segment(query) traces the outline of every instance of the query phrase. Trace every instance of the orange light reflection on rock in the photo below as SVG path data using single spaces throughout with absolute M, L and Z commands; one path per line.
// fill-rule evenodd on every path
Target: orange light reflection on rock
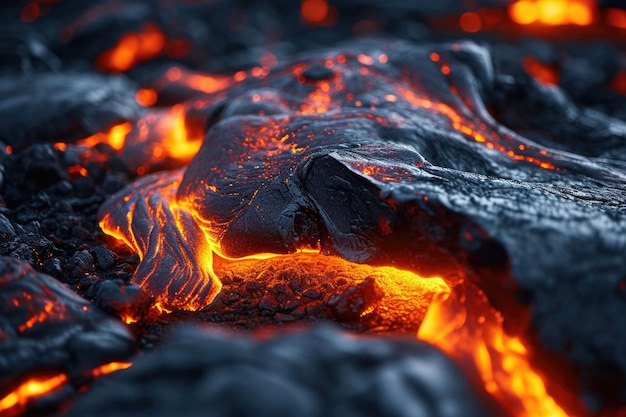
M 464 119 L 460 114 L 447 104 L 433 101 L 428 98 L 419 96 L 411 90 L 399 86 L 397 89 L 398 94 L 408 102 L 417 107 L 438 113 L 448 118 L 453 128 L 464 135 L 472 138 L 475 142 L 483 144 L 488 148 L 497 150 L 506 155 L 516 160 L 522 160 L 536 165 L 544 169 L 552 170 L 557 168 L 551 163 L 532 156 L 522 154 L 510 149 L 495 141 L 487 140 L 488 132 L 483 130 L 480 126 L 476 126 L 472 121 Z M 437 54 L 437 60 L 439 59 Z
M 614 90 L 621 94 L 626 95 L 626 70 L 622 70 L 614 77 L 612 81 L 611 86 Z

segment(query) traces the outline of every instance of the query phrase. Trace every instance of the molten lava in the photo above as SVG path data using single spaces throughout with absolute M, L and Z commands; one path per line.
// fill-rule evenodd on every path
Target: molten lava
M 428 341 L 437 346 L 461 363 L 472 363 L 481 379 L 487 392 L 497 399 L 511 416 L 522 417 L 548 416 L 553 417 L 567 417 L 572 415 L 560 407 L 548 393 L 543 378 L 531 365 L 529 351 L 519 337 L 511 336 L 504 331 L 502 316 L 490 306 L 484 294 L 473 286 L 462 283 L 454 291 L 442 294 L 433 301 L 418 333 L 418 338 Z
M 15 389 L 0 400 L 0 413 L 4 413 L 18 415 L 18 408 L 23 408 L 31 401 L 36 398 L 43 396 L 60 388 L 69 380 L 65 374 L 60 374 L 51 377 L 31 379 L 21 384 Z
M 38 377 L 29 379 L 22 383 L 2 398 L 0 398 L 0 414 L 4 416 L 13 416 L 21 415 L 32 401 L 38 398 L 44 397 L 60 389 L 66 384 L 70 382 L 68 375 L 64 373 L 61 373 L 56 375 L 48 377 Z M 91 379 L 129 368 L 133 363 L 121 362 L 112 362 L 100 366 L 90 371 L 88 377 Z

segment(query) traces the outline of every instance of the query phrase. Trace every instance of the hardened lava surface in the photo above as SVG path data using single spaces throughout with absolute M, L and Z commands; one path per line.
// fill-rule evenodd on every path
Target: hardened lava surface
M 531 78 L 501 74 L 493 64 L 489 49 L 469 42 L 418 45 L 390 40 L 360 42 L 299 57 L 262 75 L 250 77 L 204 101 L 207 134 L 199 152 L 185 169 L 145 177 L 116 195 L 99 210 L 103 228 L 133 246 L 143 259 L 133 280 L 153 294 L 164 294 L 162 301 L 171 307 L 201 307 L 211 302 L 221 289 L 220 279 L 205 268 L 215 255 L 234 258 L 265 252 L 282 254 L 311 249 L 358 263 L 395 266 L 426 276 L 439 275 L 452 284 L 464 280 L 478 285 L 505 318 L 505 326 L 539 340 L 541 345 L 575 362 L 583 376 L 580 389 L 583 393 L 626 372 L 626 358 L 620 348 L 624 329 L 626 255 L 626 123 L 576 106 L 559 89 L 543 85 Z M 529 101 L 542 111 L 535 124 L 524 123 L 530 116 Z M 626 399 L 626 390 L 602 390 L 601 395 Z M 530 312 L 530 330 L 526 326 L 526 312 Z

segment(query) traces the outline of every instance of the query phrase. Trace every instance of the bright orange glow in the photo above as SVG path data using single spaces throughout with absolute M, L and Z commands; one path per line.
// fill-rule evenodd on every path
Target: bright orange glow
M 301 15 L 305 22 L 315 25 L 323 23 L 328 17 L 329 13 L 329 7 L 326 0 L 303 0 L 301 7 Z
M 592 24 L 597 13 L 597 7 L 594 1 L 590 0 L 518 0 L 509 6 L 509 16 L 516 23 L 524 25 L 531 24 L 537 22 L 547 25 L 565 25 L 567 24 L 583 26 Z
M 0 399 L 0 416 L 7 412 L 11 415 L 18 415 L 23 412 L 23 408 L 33 400 L 55 391 L 69 381 L 67 374 L 60 374 L 46 378 L 32 378 L 19 385 L 4 397 Z M 128 368 L 133 364 L 126 362 L 112 362 L 100 366 L 90 371 L 89 376 L 95 378 L 121 370 Z
M 190 160 L 198 151 L 202 143 L 203 135 L 193 137 L 189 135 L 185 123 L 185 108 L 181 105 L 173 105 L 170 115 L 164 119 L 164 126 L 169 132 L 165 137 L 163 143 L 168 155 L 175 159 L 184 160 Z
M 37 308 L 32 308 L 33 312 L 29 306 L 29 310 L 30 314 L 25 322 L 18 326 L 18 332 L 24 332 L 40 323 L 48 322 L 63 318 L 67 312 L 64 305 L 59 304 L 49 300 L 44 299 L 44 300 L 37 300 L 33 307 L 37 305 Z M 14 303 L 18 302 L 14 299 Z M 14 304 L 17 306 L 20 304 Z
M 136 93 L 135 98 L 138 104 L 143 106 L 150 107 L 157 103 L 158 96 L 155 90 L 151 89 L 139 89 Z
M 146 24 L 140 33 L 128 33 L 121 38 L 114 47 L 102 53 L 96 60 L 96 66 L 100 69 L 105 71 L 120 72 L 126 71 L 140 63 L 154 58 L 161 54 L 165 47 L 167 39 L 159 27 L 153 24 Z
M 475 13 L 468 12 L 460 15 L 459 23 L 462 29 L 467 32 L 472 33 L 477 32 L 481 29 L 482 25 L 481 19 L 479 15 Z
M 626 10 L 617 9 L 613 8 L 608 8 L 605 13 L 606 21 L 608 24 L 619 28 L 626 29 Z
M 559 82 L 559 76 L 558 72 L 554 68 L 539 61 L 533 58 L 528 57 L 523 59 L 523 68 L 531 75 L 540 82 L 547 85 L 551 85 L 556 86 Z
M 512 20 L 517 23 L 522 24 L 530 24 L 536 21 L 538 18 L 539 13 L 535 3 L 531 0 L 519 0 L 511 5 L 509 9 L 509 13 Z
M 121 370 L 126 369 L 132 366 L 132 363 L 128 362 L 113 362 L 106 364 L 102 365 L 96 368 L 91 371 L 91 375 L 95 378 L 115 372 Z
M 132 123 L 126 122 L 113 126 L 107 133 L 98 133 L 81 140 L 76 143 L 88 147 L 92 147 L 100 143 L 107 143 L 114 149 L 119 151 L 123 148 L 127 136 L 132 130 Z
M 72 177 L 73 178 L 77 178 L 78 175 L 85 177 L 89 174 L 88 173 L 87 169 L 82 166 L 78 164 L 77 164 L 69 167 L 68 167 L 67 171 Z
M 569 417 L 568 413 L 560 407 L 547 391 L 543 378 L 530 366 L 530 354 L 520 339 L 506 334 L 503 328 L 503 318 L 490 306 L 483 293 L 474 287 L 461 283 L 455 290 L 462 294 L 448 293 L 439 295 L 433 300 L 418 334 L 418 338 L 425 340 L 437 346 L 461 363 L 468 364 L 473 363 L 482 379 L 486 390 L 490 394 L 515 417 L 536 417 L 540 416 L 559 417 Z
M 68 378 L 65 374 L 60 374 L 55 376 L 43 379 L 31 379 L 21 384 L 6 396 L 0 400 L 0 413 L 6 412 L 16 407 L 23 407 L 35 398 L 39 397 L 56 390 L 66 383 Z

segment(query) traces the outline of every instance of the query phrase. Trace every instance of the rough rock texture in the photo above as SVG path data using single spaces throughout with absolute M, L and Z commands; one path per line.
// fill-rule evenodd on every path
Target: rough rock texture
M 1 120 L 0 127 L 0 139 L 17 149 L 22 149 L 37 142 L 69 141 L 85 137 L 106 130 L 114 124 L 137 118 L 139 111 L 133 95 L 134 88 L 128 81 L 121 78 L 104 77 L 94 74 L 74 74 L 73 73 L 56 73 L 8 74 L 0 78 L 0 113 L 12 115 Z
M 122 323 L 106 315 L 54 278 L 34 271 L 29 265 L 14 258 L 0 256 L 0 398 L 20 380 L 33 374 L 41 375 L 47 372 L 61 372 L 76 376 L 108 362 L 129 358 L 134 351 L 134 338 Z
M 429 345 L 413 341 L 375 340 L 350 337 L 329 328 L 274 337 L 264 341 L 207 333 L 191 329 L 179 330 L 158 350 L 138 359 L 132 368 L 98 381 L 89 392 L 78 400 L 67 413 L 67 417 L 90 415 L 95 417 L 116 416 L 195 416 L 199 413 L 219 417 L 256 417 L 373 416 L 476 417 L 490 414 L 480 400 L 480 394 L 470 389 L 467 381 L 452 362 Z

